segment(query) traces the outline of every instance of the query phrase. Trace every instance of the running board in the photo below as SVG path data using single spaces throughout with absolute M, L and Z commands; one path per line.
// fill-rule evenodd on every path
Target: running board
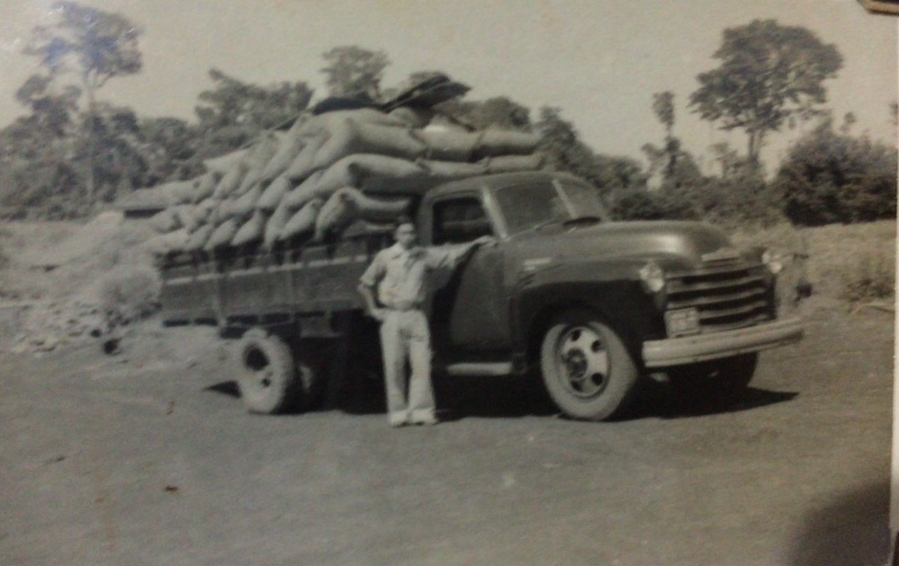
M 456 376 L 504 376 L 512 374 L 513 366 L 511 362 L 486 362 L 482 363 L 462 363 L 450 364 L 445 367 L 446 374 Z

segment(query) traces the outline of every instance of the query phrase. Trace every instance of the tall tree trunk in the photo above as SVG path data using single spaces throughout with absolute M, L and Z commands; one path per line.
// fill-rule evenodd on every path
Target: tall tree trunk
M 760 152 L 764 135 L 764 131 L 754 130 L 750 130 L 747 132 L 749 137 L 747 155 L 749 164 L 753 169 L 757 171 L 761 169 Z
M 86 187 L 88 204 L 93 205 L 95 190 L 95 171 L 96 149 L 96 134 L 95 130 L 96 122 L 96 102 L 94 89 L 89 76 L 85 74 L 83 81 L 87 98 L 87 173 L 85 181 Z

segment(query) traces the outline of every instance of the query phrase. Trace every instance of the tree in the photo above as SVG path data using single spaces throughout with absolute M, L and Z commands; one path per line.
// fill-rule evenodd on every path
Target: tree
M 381 88 L 380 84 L 385 69 L 391 62 L 384 51 L 370 51 L 357 46 L 338 46 L 324 53 L 323 57 L 327 65 L 320 71 L 326 75 L 326 85 L 331 96 L 364 98 L 374 101 L 381 101 Z
M 87 165 L 86 182 L 88 200 L 94 197 L 94 165 L 96 150 L 96 132 L 92 129 L 97 123 L 97 91 L 111 78 L 138 73 L 142 67 L 142 59 L 138 44 L 140 29 L 122 15 L 80 5 L 74 2 L 64 1 L 53 4 L 57 20 L 54 24 L 35 27 L 23 53 L 40 58 L 43 74 L 31 78 L 21 90 L 19 98 L 32 106 L 49 92 L 52 85 L 62 81 L 64 76 L 74 73 L 79 88 L 86 98 L 84 128 Z
M 637 161 L 627 157 L 598 155 L 583 141 L 572 123 L 563 119 L 559 108 L 543 107 L 540 111 L 540 119 L 534 126 L 540 137 L 539 150 L 548 158 L 545 167 L 550 170 L 568 172 L 583 178 L 597 188 L 598 193 L 609 206 L 614 217 L 621 218 L 629 217 L 628 203 L 624 209 L 618 205 L 623 202 L 631 203 L 631 199 L 618 197 L 623 194 L 646 194 L 646 177 Z
M 786 124 L 792 124 L 798 119 L 806 119 L 815 114 L 821 104 L 826 102 L 825 80 L 834 77 L 842 66 L 843 58 L 835 45 L 823 43 L 814 33 L 803 27 L 783 26 L 770 19 L 754 21 L 746 25 L 724 30 L 721 45 L 713 56 L 722 62 L 718 67 L 697 76 L 700 87 L 690 95 L 690 107 L 704 119 L 719 123 L 722 130 L 743 129 L 748 137 L 747 154 L 749 162 L 756 167 L 760 164 L 759 155 L 767 134 L 778 131 Z
M 807 225 L 869 221 L 884 218 L 896 218 L 896 187 L 897 153 L 895 147 L 872 141 L 865 136 L 857 137 L 835 130 L 832 119 L 828 117 L 817 127 L 795 143 L 784 160 L 773 182 L 785 202 L 785 213 L 795 223 Z
M 662 181 L 661 188 L 676 187 L 697 182 L 702 176 L 700 171 L 691 154 L 682 149 L 680 139 L 674 135 L 673 130 L 675 122 L 674 94 L 671 90 L 653 94 L 652 110 L 665 128 L 665 135 L 663 147 L 659 148 L 649 142 L 641 148 L 649 160 L 649 168 L 647 176 L 651 178 L 657 173 L 661 172 Z
M 300 81 L 292 83 L 284 81 L 264 86 L 247 83 L 228 75 L 219 69 L 213 68 L 208 72 L 215 86 L 200 93 L 199 102 L 195 109 L 199 123 L 196 156 L 201 159 L 219 155 L 238 148 L 256 138 L 261 131 L 287 126 L 306 110 L 313 94 L 312 89 L 304 82 Z

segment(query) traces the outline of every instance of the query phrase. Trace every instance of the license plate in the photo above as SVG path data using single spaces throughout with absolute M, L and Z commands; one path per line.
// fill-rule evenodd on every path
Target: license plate
M 665 317 L 667 333 L 669 337 L 675 337 L 696 334 L 701 331 L 698 309 L 692 308 L 669 311 L 665 313 Z

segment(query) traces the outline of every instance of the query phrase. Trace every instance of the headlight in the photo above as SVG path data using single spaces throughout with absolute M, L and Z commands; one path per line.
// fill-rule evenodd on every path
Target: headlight
M 783 270 L 784 265 L 783 261 L 784 255 L 778 251 L 773 249 L 767 249 L 762 253 L 761 260 L 763 264 L 765 264 L 771 273 L 777 275 Z
M 646 290 L 652 293 L 658 293 L 665 287 L 665 275 L 663 269 L 655 261 L 651 260 L 639 270 L 639 274 L 642 282 Z

